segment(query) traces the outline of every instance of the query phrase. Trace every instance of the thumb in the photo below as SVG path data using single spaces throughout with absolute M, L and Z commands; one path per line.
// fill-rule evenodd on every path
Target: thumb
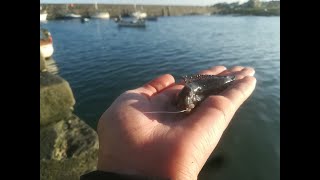
M 158 77 L 145 84 L 141 87 L 136 89 L 139 93 L 142 93 L 150 97 L 159 93 L 163 90 L 172 85 L 175 83 L 175 80 L 173 76 L 169 74 L 165 74 Z

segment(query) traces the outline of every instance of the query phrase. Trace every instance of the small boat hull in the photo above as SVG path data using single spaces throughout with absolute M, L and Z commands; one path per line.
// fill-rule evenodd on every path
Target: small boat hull
M 81 22 L 84 23 L 89 22 L 89 18 L 81 18 Z
M 151 16 L 146 18 L 145 19 L 145 20 L 152 21 L 157 21 L 159 19 L 155 16 Z
M 77 19 L 82 17 L 83 16 L 76 14 L 71 14 L 73 13 L 69 14 L 68 14 L 64 16 L 64 19 Z
M 121 27 L 135 27 L 140 28 L 138 27 L 142 28 L 146 27 L 145 21 L 143 20 L 127 21 L 121 20 L 118 22 L 118 26 Z
M 49 14 L 45 13 L 41 13 L 43 14 L 40 14 L 40 20 L 41 22 L 46 21 L 47 21 L 47 15 Z
M 91 18 L 100 19 L 109 19 L 110 17 L 109 13 L 105 12 L 107 13 L 97 13 L 91 16 Z
M 52 37 L 50 32 L 46 29 L 40 28 L 40 54 L 46 59 L 51 57 L 54 52 Z
M 40 52 L 45 59 L 50 58 L 52 55 L 54 51 L 54 49 L 52 43 L 47 43 L 49 44 L 41 45 L 40 46 Z

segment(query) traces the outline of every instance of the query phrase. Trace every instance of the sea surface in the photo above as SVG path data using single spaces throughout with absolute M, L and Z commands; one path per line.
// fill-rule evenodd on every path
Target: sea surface
M 116 23 L 111 20 L 92 20 L 87 23 L 82 23 L 78 20 L 65 20 L 49 21 L 41 26 L 48 28 L 53 37 L 55 51 L 53 57 L 58 69 L 54 70 L 70 83 L 76 100 L 75 113 L 95 129 L 100 116 L 119 95 L 126 90 L 135 88 L 162 74 L 170 73 L 176 77 L 187 74 L 196 73 L 204 69 L 218 65 L 229 67 L 237 65 L 253 67 L 256 71 L 257 85 L 253 94 L 243 105 L 236 114 L 215 151 L 216 160 L 208 161 L 200 174 L 199 179 L 233 180 L 275 180 L 280 179 L 280 17 L 230 16 L 184 16 L 180 17 L 162 17 L 154 22 L 147 22 L 146 28 L 118 28 Z

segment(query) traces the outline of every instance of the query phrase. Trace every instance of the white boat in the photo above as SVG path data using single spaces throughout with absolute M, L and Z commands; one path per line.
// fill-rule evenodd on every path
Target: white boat
M 40 54 L 46 59 L 51 57 L 54 51 L 52 37 L 50 33 L 47 29 L 42 29 L 41 27 L 40 32 Z
M 46 59 L 51 57 L 54 51 L 53 45 L 51 44 L 43 44 L 45 45 L 40 45 L 40 51 L 44 58 Z
M 109 19 L 110 18 L 110 14 L 107 12 L 99 12 L 98 9 L 98 5 L 96 1 L 95 4 L 96 13 L 94 13 L 91 17 L 91 18 L 104 19 Z
M 42 7 L 40 5 L 40 21 L 46 21 L 47 19 L 47 15 L 48 15 L 46 11 L 42 11 Z
M 147 17 L 147 13 L 146 12 L 138 11 L 137 11 L 136 7 L 136 3 L 134 6 L 135 12 L 132 13 L 132 16 L 137 19 L 143 19 Z
M 92 18 L 103 19 L 109 19 L 110 17 L 109 13 L 107 12 L 98 12 L 94 14 L 90 17 Z
M 64 15 L 64 19 L 70 19 L 81 18 L 82 16 L 78 14 L 76 14 L 72 12 L 71 13 L 69 9 L 69 5 L 70 7 L 74 7 L 74 5 L 73 4 L 66 4 L 66 12 L 70 12 L 68 13 Z
M 47 19 L 47 15 L 49 14 L 45 13 L 40 13 L 40 21 L 46 21 Z
M 67 14 L 63 17 L 71 19 L 76 18 L 81 18 L 82 16 L 78 14 L 70 13 Z
M 133 11 L 132 16 L 138 19 L 142 19 L 147 17 L 147 14 L 145 12 L 137 11 L 135 12 L 134 13 Z

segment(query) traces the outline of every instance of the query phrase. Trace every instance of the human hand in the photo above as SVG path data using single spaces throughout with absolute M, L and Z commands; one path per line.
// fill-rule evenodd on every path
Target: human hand
M 148 176 L 154 176 L 175 179 L 196 179 L 203 166 L 218 143 L 224 131 L 227 127 L 234 114 L 240 106 L 252 93 L 256 84 L 256 80 L 253 76 L 255 71 L 251 68 L 246 68 L 238 66 L 228 69 L 222 66 L 217 66 L 201 72 L 201 74 L 224 75 L 235 75 L 237 80 L 235 80 L 233 85 L 219 95 L 210 96 L 201 103 L 189 114 L 166 114 L 160 113 L 148 114 L 144 112 L 153 111 L 171 111 L 175 108 L 172 102 L 175 98 L 177 94 L 183 87 L 183 85 L 176 84 L 174 78 L 168 74 L 159 77 L 139 88 L 127 91 L 118 97 L 108 109 L 104 112 L 99 121 L 97 130 L 99 137 L 99 143 L 98 170 L 113 172 L 124 174 L 136 174 Z

